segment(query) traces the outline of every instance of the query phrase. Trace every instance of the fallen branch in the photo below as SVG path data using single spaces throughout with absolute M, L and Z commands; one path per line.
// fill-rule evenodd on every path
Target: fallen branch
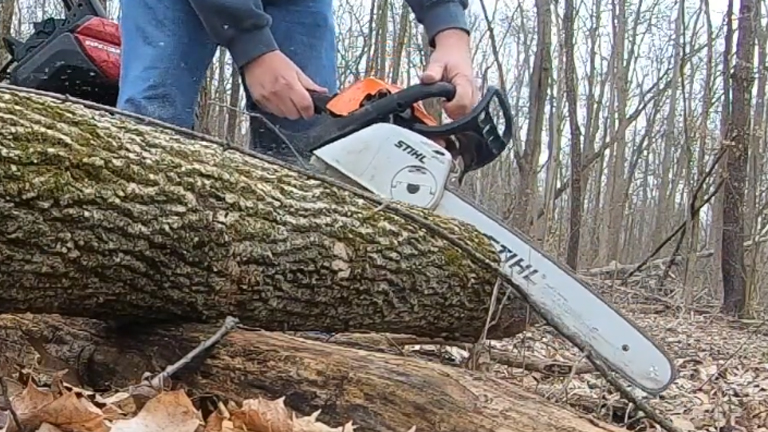
M 607 277 L 621 279 L 631 277 L 630 272 L 637 268 L 646 269 L 652 267 L 662 271 L 664 267 L 672 261 L 672 265 L 683 265 L 684 256 L 676 255 L 676 256 L 660 258 L 655 260 L 649 260 L 645 263 L 621 264 L 614 261 L 609 265 L 590 269 L 580 270 L 579 274 L 583 276 L 594 277 Z M 763 236 L 756 239 L 748 241 L 744 243 L 744 248 L 751 248 L 764 243 L 768 241 L 768 236 Z M 700 251 L 696 255 L 697 258 L 708 258 L 714 255 L 714 249 L 708 249 Z M 677 229 L 671 235 L 672 238 L 680 232 Z M 681 227 L 684 223 L 677 227 Z
M 352 421 L 365 431 L 406 431 L 415 426 L 417 431 L 443 430 L 447 424 L 455 432 L 517 432 L 524 431 L 553 432 L 558 431 L 589 432 L 622 430 L 559 406 L 509 384 L 483 374 L 417 359 L 363 351 L 294 337 L 279 333 L 236 330 L 224 337 L 203 361 L 192 361 L 174 375 L 176 381 L 190 389 L 194 395 L 208 394 L 238 403 L 259 397 L 272 400 L 285 396 L 285 405 L 303 415 L 308 415 L 322 408 L 318 421 L 328 424 L 342 424 Z M 46 346 L 68 363 L 75 363 L 78 351 L 89 346 L 93 354 L 80 365 L 85 381 L 93 388 L 126 388 L 140 380 L 141 374 L 171 364 L 210 335 L 215 326 L 190 324 L 182 326 L 153 329 L 140 328 L 117 336 L 106 324 L 86 319 L 67 319 L 55 316 L 0 316 L 0 346 L 7 347 L 0 354 L 0 364 L 26 363 L 26 343 L 19 329 L 40 335 L 50 341 Z
M 407 335 L 373 334 L 338 334 L 329 339 L 322 336 L 310 334 L 302 334 L 301 337 L 314 340 L 326 342 L 369 351 L 385 352 L 393 354 L 403 353 L 403 347 L 416 345 L 429 346 L 441 346 L 456 347 L 468 353 L 471 349 L 470 344 L 438 339 L 419 338 Z M 515 355 L 511 353 L 491 349 L 489 353 L 489 360 L 513 368 L 539 373 L 552 377 L 564 377 L 598 372 L 591 364 L 583 362 L 577 364 L 536 357 Z
M 227 317 L 221 328 L 212 336 L 204 341 L 178 361 L 166 367 L 164 371 L 152 378 L 144 381 L 152 388 L 163 388 L 163 383 L 182 368 L 190 363 L 205 351 L 211 348 L 225 337 L 229 333 L 236 328 L 240 321 L 232 317 Z
M 700 179 L 695 187 L 689 202 L 689 213 L 687 218 L 679 235 L 678 240 L 670 256 L 678 256 L 684 241 L 689 223 L 695 220 L 704 204 L 717 194 L 724 182 L 722 178 L 716 185 L 710 196 L 704 199 L 703 205 L 697 205 L 697 200 L 705 183 L 713 174 L 715 169 L 726 153 L 727 146 L 723 146 L 718 153 L 708 169 Z M 663 284 L 670 271 L 673 264 L 671 259 L 665 266 L 663 271 L 658 280 L 659 287 Z M 638 271 L 642 268 L 638 266 Z M 699 233 L 693 233 L 694 236 Z M 626 277 L 631 277 L 631 274 Z

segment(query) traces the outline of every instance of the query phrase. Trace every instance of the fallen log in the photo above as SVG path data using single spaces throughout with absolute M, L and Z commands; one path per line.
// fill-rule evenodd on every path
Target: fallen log
M 377 331 L 474 341 L 483 330 L 497 273 L 477 263 L 448 240 L 392 211 L 399 205 L 381 207 L 366 194 L 353 192 L 277 163 L 245 154 L 194 134 L 140 122 L 133 117 L 6 86 L 0 88 L 0 313 L 50 313 L 99 319 L 174 321 L 212 321 L 235 315 L 242 323 L 268 330 Z M 461 240 L 489 260 L 498 260 L 489 241 L 469 225 L 421 211 L 412 210 L 447 234 Z M 526 306 L 515 297 L 487 334 L 491 338 L 513 336 L 525 328 Z
M 438 345 L 458 348 L 468 355 L 473 345 L 466 343 L 457 343 L 450 341 L 417 338 L 409 335 L 377 334 L 338 334 L 330 337 L 310 333 L 299 335 L 303 338 L 333 343 L 368 351 L 387 352 L 395 354 L 404 352 L 401 347 L 411 345 L 432 347 Z M 531 356 L 522 356 L 496 350 L 488 350 L 488 360 L 500 364 L 517 369 L 521 369 L 554 377 L 565 377 L 584 374 L 595 373 L 595 369 L 590 363 L 572 363 Z
M 248 398 L 262 397 L 272 399 L 284 396 L 288 407 L 304 415 L 323 409 L 318 421 L 331 425 L 341 425 L 350 420 L 359 425 L 358 431 L 406 431 L 414 425 L 417 431 L 491 432 L 556 431 L 590 432 L 622 430 L 556 405 L 507 383 L 482 374 L 416 359 L 364 351 L 292 337 L 281 333 L 237 330 L 225 337 L 206 359 L 183 369 L 175 379 L 190 388 L 194 394 L 210 394 L 238 402 Z M 138 383 L 144 371 L 157 372 L 167 365 L 175 362 L 200 342 L 213 334 L 218 326 L 189 324 L 183 326 L 136 330 L 130 333 L 117 336 L 104 324 L 94 320 L 28 315 L 20 316 L 0 315 L 0 346 L 7 347 L 0 352 L 0 376 L 8 373 L 1 365 L 29 363 L 32 350 L 27 344 L 22 332 L 50 341 L 44 345 L 50 354 L 78 369 L 84 382 L 96 387 L 121 388 Z
M 638 267 L 640 263 L 626 264 L 621 264 L 615 261 L 613 261 L 606 266 L 595 268 L 580 270 L 579 273 L 584 276 L 595 277 L 623 278 Z M 680 255 L 675 255 L 651 260 L 646 263 L 641 270 L 643 275 L 650 273 L 661 273 L 668 264 L 672 261 L 672 265 L 677 266 L 684 264 L 684 257 Z M 743 243 L 744 249 L 750 249 L 760 245 L 768 241 L 768 236 L 763 235 Z M 711 258 L 714 254 L 714 249 L 706 249 L 696 253 L 696 258 Z

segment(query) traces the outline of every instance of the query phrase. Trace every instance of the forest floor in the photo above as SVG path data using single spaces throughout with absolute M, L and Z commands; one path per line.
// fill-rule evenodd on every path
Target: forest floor
M 728 319 L 716 313 L 709 313 L 705 310 L 683 312 L 679 309 L 660 306 L 657 301 L 638 301 L 638 294 L 625 289 L 618 289 L 624 294 L 610 296 L 602 293 L 647 332 L 675 358 L 679 374 L 676 381 L 658 397 L 648 399 L 649 404 L 668 417 L 683 430 L 730 432 L 740 431 L 757 432 L 768 432 L 768 327 L 763 319 L 751 321 Z M 656 430 L 655 425 L 648 424 L 641 412 L 631 406 L 597 373 L 572 373 L 565 377 L 552 377 L 545 373 L 523 371 L 495 365 L 494 370 L 497 374 L 558 403 L 565 403 L 583 412 L 590 413 L 600 419 L 632 430 Z M 568 363 L 580 363 L 580 352 L 547 326 L 538 326 L 512 340 L 495 343 L 497 349 L 534 359 L 546 359 Z M 600 290 L 617 292 L 615 287 L 603 286 Z
M 740 432 L 768 432 L 768 327 L 763 319 L 752 321 L 729 319 L 701 307 L 685 312 L 655 297 L 649 298 L 638 291 L 598 282 L 593 285 L 609 300 L 645 330 L 675 358 L 679 373 L 677 380 L 657 398 L 635 393 L 683 431 Z M 604 421 L 635 431 L 659 430 L 657 426 L 619 395 L 583 358 L 580 352 L 548 326 L 537 325 L 512 340 L 492 341 L 493 350 L 489 358 L 481 367 L 487 373 L 538 394 L 558 404 L 565 405 Z M 183 392 L 166 392 L 152 399 L 142 408 L 130 404 L 136 394 L 97 395 L 78 389 L 64 390 L 63 382 L 55 380 L 50 390 L 22 387 L 17 381 L 6 378 L 0 382 L 0 432 L 14 432 L 13 421 L 4 409 L 2 395 L 16 395 L 14 405 L 21 404 L 24 424 L 41 425 L 38 431 L 127 432 L 152 430 L 156 432 L 195 432 L 203 420 Z M 223 406 L 206 420 L 205 432 L 228 432 L 240 427 L 279 420 L 301 432 L 352 432 L 349 426 L 333 429 L 316 422 L 314 417 L 294 418 L 284 408 L 282 400 L 273 401 L 253 400 L 240 406 Z M 423 345 L 398 346 L 398 351 L 406 355 L 431 358 L 438 354 L 442 360 L 460 361 L 468 356 L 467 352 L 458 349 Z M 397 338 L 358 335 L 362 338 L 376 337 L 391 347 Z M 59 429 L 47 423 L 61 424 L 65 421 L 69 428 Z M 110 429 L 105 426 L 104 419 L 116 421 Z M 334 342 L 344 344 L 345 335 L 339 335 Z

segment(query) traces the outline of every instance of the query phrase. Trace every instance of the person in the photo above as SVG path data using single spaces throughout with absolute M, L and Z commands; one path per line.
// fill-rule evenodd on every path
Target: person
M 121 0 L 120 24 L 122 41 L 120 88 L 116 107 L 191 130 L 195 120 L 194 112 L 200 89 L 218 46 L 226 47 L 239 70 L 246 88 L 248 112 L 261 114 L 274 124 L 291 132 L 302 132 L 313 126 L 313 105 L 309 92 L 332 93 L 337 92 L 336 35 L 332 0 Z M 464 115 L 477 103 L 470 49 L 470 37 L 466 16 L 468 0 L 407 0 L 418 22 L 423 25 L 433 50 L 421 80 L 426 83 L 444 80 L 453 83 L 457 89 L 455 98 L 444 105 L 445 114 L 454 119 Z M 260 139 L 252 126 L 252 145 L 254 149 L 281 159 L 292 158 L 287 149 L 274 147 Z

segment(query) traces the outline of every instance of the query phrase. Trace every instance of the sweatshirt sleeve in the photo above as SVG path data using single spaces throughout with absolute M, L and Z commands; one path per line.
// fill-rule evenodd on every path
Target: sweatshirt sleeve
M 241 68 L 248 63 L 264 54 L 278 49 L 270 29 L 272 18 L 264 12 L 261 0 L 189 0 L 213 40 L 220 45 L 228 49 L 236 65 Z
M 413 12 L 418 22 L 423 25 L 429 41 L 430 46 L 434 48 L 434 39 L 437 34 L 444 30 L 451 29 L 460 29 L 469 33 L 469 29 L 466 16 L 466 10 L 468 7 L 468 0 L 406 0 Z

